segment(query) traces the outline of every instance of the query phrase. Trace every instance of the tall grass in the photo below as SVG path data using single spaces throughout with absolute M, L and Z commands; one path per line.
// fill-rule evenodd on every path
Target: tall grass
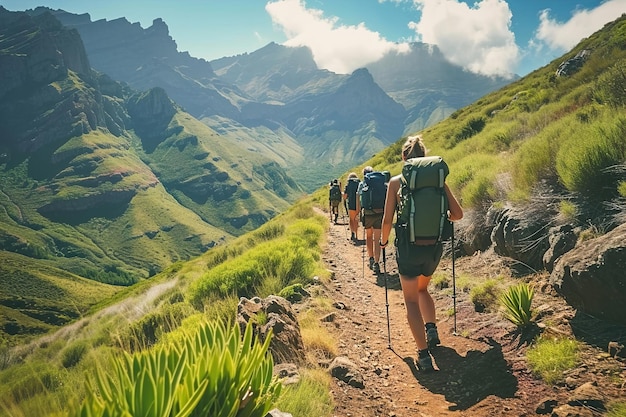
M 528 349 L 526 356 L 532 371 L 543 379 L 547 384 L 555 384 L 563 378 L 563 372 L 567 370 L 575 368 L 579 360 L 578 356 L 579 346 L 578 342 L 574 339 L 540 337 L 533 346 Z
M 306 283 L 313 278 L 313 273 L 317 270 L 320 257 L 319 253 L 320 249 L 319 242 L 324 231 L 320 224 L 310 220 L 298 220 L 289 226 L 284 235 L 272 240 L 261 243 L 238 256 L 222 263 L 210 270 L 198 280 L 191 285 L 189 292 L 190 301 L 199 308 L 203 300 L 214 294 L 221 297 L 231 295 L 250 297 L 256 289 L 269 286 L 263 282 L 269 280 L 274 282 L 271 287 L 279 290 L 288 285 L 296 283 Z
M 556 169 L 563 184 L 571 191 L 612 196 L 617 195 L 618 179 L 607 169 L 625 162 L 626 156 L 626 117 L 610 112 L 603 118 L 600 125 L 590 125 L 583 123 L 577 124 L 576 134 L 568 138 L 564 138 L 563 143 L 556 156 Z
M 294 416 L 305 417 L 320 417 L 332 415 L 334 408 L 334 403 L 330 391 L 327 389 L 330 384 L 330 376 L 327 371 L 320 369 L 303 369 L 301 379 L 297 384 L 289 385 L 284 388 L 281 396 L 276 405 L 282 411 L 290 414 Z

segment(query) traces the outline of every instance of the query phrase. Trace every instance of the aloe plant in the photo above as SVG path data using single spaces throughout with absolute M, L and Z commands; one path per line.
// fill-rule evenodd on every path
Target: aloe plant
M 254 340 L 252 326 L 248 325 L 242 335 L 238 326 L 227 327 L 218 323 L 204 323 L 195 334 L 184 334 L 182 338 L 166 346 L 161 346 L 133 355 L 126 353 L 114 359 L 112 369 L 108 372 L 100 368 L 86 380 L 87 396 L 78 409 L 67 415 L 74 417 L 122 417 L 126 416 L 163 417 L 213 416 L 218 417 L 263 417 L 272 408 L 280 393 L 281 385 L 273 376 L 273 361 L 268 352 L 271 335 L 262 343 Z
M 530 285 L 526 283 L 522 283 L 509 287 L 500 297 L 501 302 L 505 308 L 504 317 L 519 327 L 524 327 L 531 323 L 532 312 L 531 308 L 534 291 Z

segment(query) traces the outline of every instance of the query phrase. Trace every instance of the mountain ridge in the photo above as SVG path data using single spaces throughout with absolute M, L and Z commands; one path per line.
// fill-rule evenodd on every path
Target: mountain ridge
M 464 72 L 458 67 L 446 62 L 439 53 L 436 60 L 421 59 L 427 49 L 414 46 L 408 55 L 396 56 L 396 60 L 408 59 L 412 62 L 429 62 L 438 68 L 433 73 L 443 77 L 442 85 L 450 83 L 449 74 L 454 76 L 463 75 L 462 88 L 447 88 L 443 95 L 436 89 L 415 85 L 415 72 L 403 78 L 404 90 L 393 93 L 402 100 L 404 119 L 400 119 L 397 113 L 388 112 L 388 99 L 366 102 L 365 96 L 360 96 L 349 106 L 362 122 L 348 131 L 337 127 L 334 113 L 321 111 L 317 106 L 325 97 L 334 94 L 354 74 L 342 75 L 318 68 L 309 49 L 305 47 L 286 47 L 272 42 L 253 52 L 210 61 L 198 60 L 180 52 L 173 58 L 174 50 L 171 38 L 165 33 L 163 20 L 155 23 L 140 36 L 135 25 L 131 30 L 130 23 L 125 23 L 128 36 L 117 20 L 114 34 L 105 22 L 78 25 L 69 13 L 57 10 L 55 14 L 63 23 L 80 31 L 94 67 L 100 71 L 99 62 L 109 63 L 132 54 L 132 59 L 118 68 L 115 78 L 141 90 L 157 86 L 162 86 L 175 101 L 197 118 L 214 127 L 212 120 L 219 119 L 222 126 L 229 118 L 235 131 L 239 123 L 254 131 L 261 126 L 274 132 L 272 145 L 289 147 L 295 142 L 302 146 L 301 153 L 307 156 L 307 164 L 317 167 L 302 174 L 299 160 L 294 161 L 282 159 L 279 152 L 269 155 L 306 189 L 312 189 L 326 183 L 328 178 L 340 175 L 348 167 L 357 165 L 401 136 L 441 120 L 461 106 L 510 81 L 503 79 L 491 79 Z M 151 46 L 143 49 L 150 52 L 162 43 L 167 51 L 163 54 L 145 53 L 133 47 L 122 45 L 125 49 L 114 55 L 113 51 L 89 47 L 106 41 L 110 38 L 140 37 L 142 42 L 152 42 Z M 391 67 L 383 61 L 371 81 L 377 84 L 377 77 L 384 77 Z M 187 72 L 187 66 L 195 66 L 200 61 L 206 70 L 205 75 Z M 331 158 L 327 159 L 328 152 L 321 152 L 317 149 L 329 144 L 337 147 L 330 152 Z M 371 114 L 392 115 L 385 123 Z M 298 128 L 294 129 L 294 115 L 300 113 Z M 406 61 L 392 64 L 409 68 Z M 305 134 L 299 126 L 303 123 L 307 126 Z M 389 92 L 381 88 L 380 93 L 389 96 Z M 258 132 L 259 136 L 266 137 L 266 132 Z M 159 31 L 152 29 L 157 24 Z M 308 119 L 310 113 L 315 117 Z

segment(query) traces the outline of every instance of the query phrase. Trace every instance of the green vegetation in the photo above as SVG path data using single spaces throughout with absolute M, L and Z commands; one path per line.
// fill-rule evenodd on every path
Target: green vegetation
M 70 140 L 60 149 L 43 149 L 30 163 L 0 164 L 0 244 L 0 288 L 2 329 L 46 336 L 29 343 L 4 335 L 0 353 L 0 393 L 2 411 L 14 416 L 65 415 L 69 403 L 85 415 L 104 415 L 128 408 L 150 406 L 146 398 L 158 398 L 160 409 L 182 414 L 203 403 L 203 413 L 213 415 L 209 403 L 228 396 L 221 405 L 238 408 L 248 391 L 248 381 L 202 396 L 212 385 L 200 376 L 219 369 L 227 380 L 248 373 L 259 383 L 248 403 L 266 410 L 266 398 L 298 417 L 329 416 L 332 411 L 328 377 L 315 364 L 335 354 L 338 347 L 319 322 L 330 310 L 326 300 L 314 297 L 311 309 L 299 317 L 310 367 L 303 371 L 301 383 L 285 388 L 278 397 L 279 385 L 268 377 L 269 360 L 261 345 L 232 346 L 240 339 L 223 326 L 234 321 L 239 296 L 293 295 L 314 282 L 312 277 L 329 278 L 320 261 L 328 219 L 313 209 L 328 206 L 325 186 L 287 209 L 283 196 L 296 197 L 280 184 L 282 171 L 258 158 L 247 166 L 244 155 L 232 155 L 233 160 L 213 159 L 212 146 L 223 146 L 213 133 L 179 113 L 158 146 L 133 158 L 114 159 L 124 148 L 142 148 L 139 138 L 114 137 L 100 133 Z M 558 191 L 559 215 L 568 220 L 588 219 L 582 238 L 600 235 L 604 230 L 583 205 L 568 204 L 570 197 L 585 193 L 596 208 L 626 194 L 626 180 L 611 173 L 610 168 L 626 161 L 624 102 L 623 90 L 613 88 L 624 83 L 624 37 L 612 34 L 612 27 L 624 32 L 626 17 L 581 42 L 565 59 L 588 47 L 593 56 L 578 73 L 563 78 L 553 75 L 561 59 L 453 114 L 449 119 L 422 131 L 430 154 L 442 154 L 451 167 L 448 182 L 465 206 L 480 211 L 510 201 L 529 201 L 543 183 Z M 121 212 L 105 206 L 95 217 L 54 220 L 36 209 L 50 201 L 65 202 L 80 198 L 87 187 L 73 169 L 97 167 L 89 181 L 103 181 L 101 192 L 138 187 Z M 496 298 L 504 304 L 506 318 L 521 328 L 532 322 L 533 287 L 519 283 L 500 294 L 496 278 L 476 284 L 476 278 L 460 274 L 455 286 L 489 309 Z M 576 341 L 540 339 L 527 351 L 532 370 L 551 384 L 561 379 L 563 371 L 577 365 Z M 362 164 L 399 174 L 402 139 Z M 222 195 L 234 192 L 237 200 L 216 202 L 202 193 L 213 175 L 227 177 L 224 188 L 213 189 Z M 46 161 L 53 153 L 56 158 L 76 159 L 77 165 L 61 175 Z M 238 182 L 265 189 L 266 198 L 257 199 L 234 185 Z M 171 195 L 162 183 L 152 183 L 151 171 L 162 173 Z M 451 289 L 449 280 L 438 274 L 432 284 Z M 209 224 L 212 218 L 229 224 L 227 233 Z M 255 362 L 238 355 L 239 349 L 252 349 Z M 119 182 L 109 181 L 118 169 L 127 174 Z M 213 343 L 214 332 L 221 332 L 224 344 Z M 202 349 L 223 348 L 211 357 Z M 190 154 L 198 163 L 184 165 Z M 261 212 L 258 218 L 247 217 L 250 212 Z M 50 332 L 74 321 L 61 332 Z M 53 198 L 55 186 L 64 190 Z M 92 375 L 85 386 L 84 374 Z M 229 365 L 216 367 L 217 360 Z
M 625 417 L 626 415 L 626 402 L 614 402 L 608 406 L 608 410 L 606 414 L 605 413 L 606 417 Z
M 68 416 L 102 417 L 124 416 L 180 416 L 252 416 L 263 417 L 270 411 L 279 395 L 282 386 L 273 376 L 273 359 L 268 353 L 271 336 L 262 344 L 253 341 L 253 326 L 248 324 L 242 338 L 238 325 L 228 327 L 218 324 L 202 324 L 192 332 L 180 331 L 166 346 L 162 345 L 140 353 L 113 357 L 106 368 L 98 367 L 95 375 L 88 377 L 86 398 L 76 410 L 68 412 Z
M 305 369 L 301 377 L 301 381 L 296 384 L 285 387 L 281 396 L 276 405 L 278 409 L 294 416 L 307 416 L 314 417 L 331 416 L 334 409 L 334 404 L 328 389 L 330 385 L 330 376 L 326 371 L 318 369 L 316 370 Z
M 571 369 L 577 366 L 579 359 L 578 357 L 579 345 L 576 340 L 561 338 L 540 337 L 528 350 L 526 354 L 530 366 L 532 371 L 543 379 L 547 383 L 552 385 L 562 380 L 564 371 Z
M 519 327 L 524 327 L 530 325 L 532 318 L 532 303 L 534 292 L 532 286 L 526 283 L 521 283 L 510 287 L 500 295 L 500 301 L 504 307 L 504 317 Z
M 235 321 L 238 296 L 231 294 L 224 296 L 219 290 L 203 292 L 199 297 L 200 283 L 222 268 L 253 262 L 263 271 L 245 286 L 247 297 L 258 295 L 259 291 L 290 292 L 311 284 L 315 275 L 325 281 L 329 275 L 321 263 L 320 254 L 328 219 L 316 214 L 310 201 L 301 201 L 259 229 L 190 261 L 174 264 L 162 273 L 117 293 L 119 305 L 113 310 L 102 310 L 95 319 L 88 318 L 70 330 L 50 335 L 40 343 L 13 349 L 4 346 L 0 351 L 0 394 L 3 410 L 11 410 L 9 415 L 65 415 L 69 403 L 93 413 L 106 412 L 107 402 L 92 390 L 103 384 L 125 390 L 129 402 L 115 407 L 124 407 L 138 394 L 141 384 L 152 384 L 152 391 L 166 389 L 150 372 L 159 357 L 172 367 L 184 350 L 181 341 L 205 326 L 221 326 Z M 327 379 L 322 378 L 316 361 L 311 361 L 311 368 L 304 370 L 300 384 L 287 390 L 279 397 L 285 404 L 284 411 L 305 412 L 304 417 L 320 416 L 319 411 L 332 409 Z M 331 308 L 328 302 L 318 298 L 314 302 L 317 320 L 304 319 L 301 326 L 308 358 L 327 358 L 337 350 L 336 343 L 319 324 L 319 315 L 328 313 Z M 123 387 L 113 382 L 115 373 L 108 374 L 102 370 L 124 369 L 131 362 L 142 363 L 143 372 L 131 373 Z M 85 385 L 85 373 L 92 374 L 95 367 L 101 371 Z M 317 398 L 304 395 L 306 389 L 325 394 Z M 244 287 L 225 279 L 225 285 L 233 284 L 235 290 L 243 291 Z M 173 397 L 165 399 L 159 394 L 164 403 L 179 401 Z M 188 392 L 188 400 L 198 387 L 197 383 Z M 233 355 L 224 352 L 225 356 L 215 361 L 224 361 Z M 188 351 L 184 363 L 190 363 L 192 355 Z
M 501 290 L 499 286 L 499 280 L 493 279 L 488 279 L 483 282 L 471 288 L 470 293 L 470 299 L 474 305 L 475 310 L 480 312 L 487 311 L 493 311 L 501 294 Z

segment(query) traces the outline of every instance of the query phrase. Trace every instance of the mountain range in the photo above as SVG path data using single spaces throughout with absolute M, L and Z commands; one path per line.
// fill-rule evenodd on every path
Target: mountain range
M 476 75 L 446 61 L 436 46 L 413 42 L 409 54 L 389 53 L 377 62 L 346 76 L 318 68 L 309 49 L 305 47 L 291 48 L 272 43 L 254 52 L 215 60 L 208 62 L 178 51 L 176 43 L 169 35 L 167 24 L 161 19 L 155 19 L 150 27 L 145 29 L 122 18 L 110 21 L 100 20 L 93 22 L 88 14 L 77 15 L 38 7 L 33 14 L 50 12 L 69 28 L 75 28 L 80 34 L 92 67 L 141 91 L 154 87 L 162 87 L 172 99 L 192 115 L 220 133 L 229 132 L 241 137 L 252 147 L 276 161 L 297 182 L 310 191 L 367 159 L 405 134 L 418 130 L 442 120 L 455 110 L 514 80 Z
M 89 16 L 42 8 L 25 12 L 9 12 L 0 6 L 0 258 L 0 308 L 7 317 L 43 317 L 59 310 L 45 295 L 13 290 L 17 273 L 26 288 L 64 288 L 68 281 L 128 286 L 256 228 L 282 212 L 300 197 L 364 161 L 408 132 L 434 123 L 464 105 L 509 81 L 472 75 L 446 62 L 436 49 L 417 43 L 406 56 L 389 55 L 373 65 L 344 76 L 318 69 L 308 48 L 289 48 L 272 43 L 255 52 L 208 62 L 178 51 L 165 23 L 159 18 L 147 30 L 124 19 L 92 22 Z M 78 315 L 112 292 L 103 286 L 93 298 L 75 299 Z M 31 329 L 41 329 L 42 323 L 36 318 Z M 57 321 L 71 319 L 76 311 Z

